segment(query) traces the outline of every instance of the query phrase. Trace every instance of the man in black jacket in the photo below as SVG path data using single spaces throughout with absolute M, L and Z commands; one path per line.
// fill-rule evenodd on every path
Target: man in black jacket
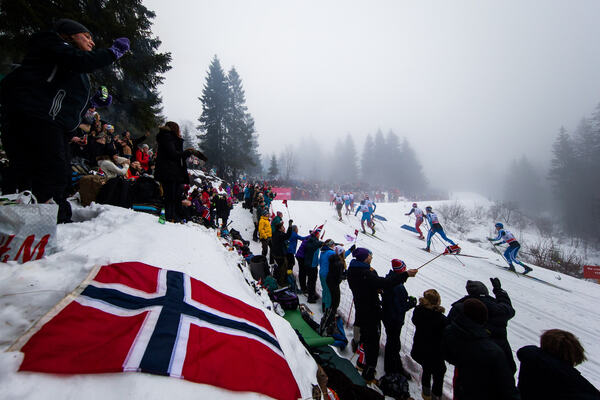
M 307 301 L 312 304 L 316 303 L 318 296 L 316 293 L 316 282 L 318 274 L 318 264 L 319 250 L 324 243 L 318 239 L 322 229 L 315 229 L 308 238 L 306 242 L 304 256 L 304 264 L 306 269 L 308 297 Z
M 461 304 L 463 312 L 457 315 L 445 330 L 442 342 L 442 351 L 446 360 L 455 366 L 454 395 L 454 400 L 516 400 L 520 399 L 515 383 L 513 375 L 503 351 L 490 337 L 485 325 L 488 319 L 488 310 L 483 302 L 475 298 L 468 298 Z
M 358 248 L 352 253 L 354 258 L 350 263 L 348 270 L 348 283 L 353 294 L 356 313 L 356 320 L 360 322 L 360 340 L 364 348 L 366 366 L 363 371 L 362 376 L 368 381 L 374 381 L 379 349 L 379 344 L 382 313 L 379 291 L 391 288 L 406 281 L 410 277 L 414 277 L 419 270 L 414 269 L 380 278 L 376 272 L 371 266 L 372 254 L 367 248 Z
M 275 227 L 271 240 L 271 252 L 277 265 L 276 277 L 277 281 L 280 286 L 285 286 L 287 282 L 287 272 L 288 268 L 287 263 L 287 258 L 285 255 L 287 248 L 287 241 L 290 237 L 291 233 L 291 224 L 286 233 L 283 222 L 279 222 Z
M 61 19 L 55 23 L 53 31 L 33 34 L 29 42 L 27 52 L 20 66 L 0 82 L 0 107 L 2 140 L 10 163 L 8 181 L 3 190 L 10 192 L 31 189 L 39 202 L 45 202 L 52 198 L 59 205 L 58 222 L 70 222 L 71 210 L 65 191 L 70 181 L 70 155 L 68 143 L 72 136 L 71 132 L 79 127 L 83 113 L 87 110 L 90 93 L 90 83 L 87 73 L 110 65 L 129 50 L 129 40 L 125 38 L 116 39 L 111 48 L 94 50 L 94 42 L 88 29 L 76 21 Z
M 493 291 L 495 298 L 490 296 L 487 288 L 481 281 L 467 281 L 466 288 L 468 295 L 452 304 L 452 307 L 447 317 L 451 322 L 459 314 L 463 312 L 463 302 L 470 298 L 477 298 L 485 304 L 488 311 L 488 319 L 485 326 L 490 332 L 490 337 L 504 352 L 506 356 L 508 364 L 513 374 L 516 372 L 516 366 L 511 348 L 507 338 L 507 325 L 509 320 L 515 315 L 515 311 L 512 306 L 510 298 L 506 291 L 501 288 L 501 281 L 497 278 L 490 278 L 493 287 Z

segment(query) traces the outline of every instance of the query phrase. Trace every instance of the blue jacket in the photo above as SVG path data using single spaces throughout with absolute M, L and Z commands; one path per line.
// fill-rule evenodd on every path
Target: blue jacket
M 405 313 L 410 309 L 408 304 L 409 298 L 407 291 L 403 284 L 398 284 L 395 286 L 386 288 L 383 293 L 382 300 L 383 320 L 385 324 L 389 324 L 400 327 L 404 324 L 405 317 Z M 391 271 L 388 275 L 397 274 L 396 272 Z
M 319 264 L 320 268 L 319 275 L 323 277 L 324 278 L 326 278 L 329 271 L 329 257 L 334 254 L 336 254 L 334 250 L 326 246 L 321 247 L 321 251 L 319 260 Z
M 288 254 L 294 254 L 296 253 L 297 243 L 298 240 L 302 240 L 302 241 L 308 238 L 308 236 L 301 236 L 296 233 L 298 232 L 293 231 L 292 232 L 289 239 L 289 243 L 287 251 Z

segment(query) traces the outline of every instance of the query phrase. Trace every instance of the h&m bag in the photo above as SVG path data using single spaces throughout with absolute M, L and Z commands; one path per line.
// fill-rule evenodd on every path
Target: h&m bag
M 24 192 L 13 197 L 13 201 L 7 198 L 1 199 L 0 206 L 0 262 L 15 261 L 23 263 L 41 258 L 57 251 L 56 235 L 58 204 L 38 204 L 34 196 L 29 192 Z

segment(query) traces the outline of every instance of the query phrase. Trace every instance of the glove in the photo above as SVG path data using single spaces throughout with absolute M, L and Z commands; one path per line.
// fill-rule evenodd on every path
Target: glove
M 120 59 L 130 48 L 130 42 L 128 38 L 124 37 L 122 37 L 114 40 L 113 45 L 108 49 L 115 55 L 116 59 Z
M 356 248 L 356 246 L 354 243 L 350 248 L 350 252 L 352 253 Z
M 412 308 L 416 307 L 417 303 L 417 299 L 413 296 L 409 296 L 408 299 L 407 306 L 408 304 L 408 310 L 412 309 Z
M 491 283 L 494 290 L 501 290 L 501 283 L 499 279 L 500 278 L 490 278 Z

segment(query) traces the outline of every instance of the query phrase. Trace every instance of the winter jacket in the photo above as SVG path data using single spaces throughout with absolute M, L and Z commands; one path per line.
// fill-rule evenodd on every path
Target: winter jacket
M 398 284 L 394 286 L 385 288 L 382 295 L 382 309 L 383 315 L 382 319 L 384 324 L 401 328 L 404 323 L 405 317 L 405 313 L 410 310 L 409 301 L 409 296 L 407 291 L 403 284 Z M 390 271 L 386 277 L 387 278 L 391 279 L 393 275 L 398 275 L 398 272 Z
M 344 260 L 341 259 L 339 255 L 334 254 L 329 257 L 329 271 L 327 275 L 326 282 L 329 287 L 337 287 L 341 283 L 343 274 L 346 266 Z
M 159 132 L 156 137 L 158 145 L 155 171 L 154 175 L 155 179 L 161 182 L 170 182 L 185 183 L 189 182 L 187 167 L 185 161 L 188 155 L 183 149 L 183 139 L 177 136 L 175 133 L 163 128 Z
M 228 204 L 227 199 L 223 196 L 225 195 L 219 195 L 216 199 L 215 203 L 216 205 L 216 209 L 217 217 L 222 218 L 229 217 L 230 212 L 230 208 Z
M 278 257 L 284 257 L 287 249 L 287 241 L 290 237 L 291 231 L 289 228 L 287 232 L 283 232 L 279 230 L 274 231 L 272 237 L 272 252 L 273 256 Z
M 143 152 L 143 150 L 139 149 L 138 148 L 135 155 L 136 159 L 140 164 L 145 171 L 149 171 L 149 164 L 150 158 L 148 154 Z
M 371 268 L 369 264 L 353 259 L 350 263 L 347 276 L 349 286 L 353 294 L 356 313 L 356 320 L 360 322 L 360 326 L 371 324 L 380 324 L 382 316 L 381 304 L 378 291 L 381 289 L 389 288 L 401 283 L 405 283 L 408 277 L 407 272 L 384 277 L 379 277 L 376 271 Z
M 516 365 L 514 361 L 512 350 L 507 338 L 507 322 L 515 315 L 515 311 L 512 305 L 510 299 L 506 291 L 501 290 L 494 290 L 495 298 L 488 295 L 472 296 L 466 296 L 452 304 L 452 307 L 448 314 L 448 319 L 451 321 L 455 319 L 458 314 L 463 314 L 463 305 L 464 301 L 470 298 L 477 298 L 485 304 L 488 310 L 488 320 L 485 326 L 488 331 L 489 329 L 491 339 L 502 349 L 506 355 L 510 367 L 513 373 L 516 372 Z
M 298 249 L 296 252 L 296 257 L 301 258 L 303 259 L 305 255 L 305 250 L 307 241 L 310 236 L 307 236 L 306 239 L 303 240 Z
M 448 318 L 440 311 L 438 311 L 419 305 L 413 310 L 412 321 L 415 327 L 415 333 L 413 339 L 413 346 L 410 354 L 412 358 L 420 364 L 439 365 L 444 363 L 441 344 L 444 330 L 449 323 Z
M 518 386 L 523 400 L 561 399 L 580 400 L 600 400 L 600 392 L 573 367 L 536 346 L 531 345 L 523 347 L 517 351 L 517 356 L 521 362 Z
M 442 342 L 442 351 L 446 360 L 455 366 L 454 400 L 515 400 L 521 399 L 516 388 L 513 375 L 503 351 L 489 336 L 488 332 L 483 325 L 478 324 L 462 314 L 458 314 L 444 330 Z
M 272 235 L 276 230 L 278 228 L 276 228 L 278 224 L 282 222 L 282 218 L 279 216 L 275 216 L 271 222 Z
M 292 231 L 289 238 L 289 242 L 287 250 L 288 255 L 289 254 L 294 254 L 296 253 L 297 243 L 298 240 L 302 240 L 302 241 L 308 238 L 308 236 L 302 236 L 298 235 L 298 233 L 294 231 Z M 290 227 L 287 229 L 291 229 L 291 225 Z
M 42 32 L 33 34 L 28 44 L 27 52 L 20 66 L 5 77 L 0 83 L 0 103 L 2 107 L 1 114 L 6 115 L 14 113 L 22 114 L 47 121 L 68 131 L 73 131 L 78 128 L 87 109 L 90 96 L 90 81 L 87 73 L 111 64 L 117 59 L 109 49 L 100 49 L 92 51 L 83 51 L 66 42 L 55 32 Z
M 258 231 L 260 240 L 261 239 L 268 239 L 272 237 L 271 227 L 270 226 L 268 217 L 264 216 L 261 216 L 259 222 Z
M 310 235 L 306 242 L 304 250 L 304 262 L 306 267 L 316 268 L 318 265 L 319 248 L 324 244 L 314 235 Z
M 334 255 L 335 251 L 332 249 L 326 246 L 322 246 L 320 251 L 319 262 L 319 275 L 325 280 L 327 276 L 329 271 L 329 260 L 330 256 Z

